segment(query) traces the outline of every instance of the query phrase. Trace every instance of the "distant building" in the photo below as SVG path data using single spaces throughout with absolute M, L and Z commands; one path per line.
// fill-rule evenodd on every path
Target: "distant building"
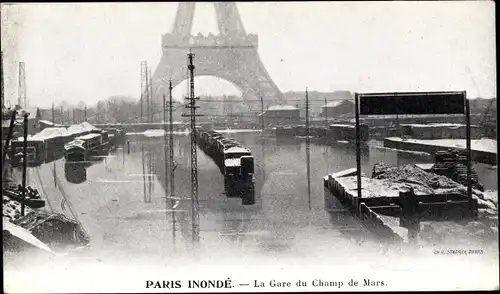
M 277 106 L 272 106 L 267 109 L 262 113 L 258 115 L 259 117 L 263 115 L 264 117 L 264 123 L 269 126 L 297 124 L 300 122 L 300 111 L 297 107 L 290 105 L 275 105 Z
M 323 117 L 333 118 L 337 118 L 340 116 L 354 115 L 354 110 L 355 106 L 353 102 L 348 100 L 339 100 L 331 102 L 330 102 L 325 105 L 322 106 L 320 116 Z

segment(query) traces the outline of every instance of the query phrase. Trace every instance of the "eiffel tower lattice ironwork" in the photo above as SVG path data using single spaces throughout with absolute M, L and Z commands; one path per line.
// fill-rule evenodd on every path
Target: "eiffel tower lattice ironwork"
M 168 81 L 171 80 L 174 87 L 183 81 L 187 79 L 187 64 L 184 59 L 189 50 L 197 56 L 197 76 L 213 76 L 227 80 L 241 90 L 244 101 L 259 101 L 261 96 L 267 103 L 280 104 L 284 103 L 283 96 L 264 66 L 258 53 L 258 36 L 254 34 L 247 34 L 244 28 L 235 2 L 213 2 L 219 30 L 219 34 L 204 36 L 199 33 L 195 36 L 191 35 L 195 7 L 195 3 L 183 2 L 179 4 L 172 32 L 162 35 L 162 57 L 152 77 L 153 93 L 153 102 L 156 106 L 161 104 L 163 94 L 168 92 Z M 258 107 L 259 103 L 248 103 L 248 105 Z M 251 109 L 255 112 L 260 109 Z

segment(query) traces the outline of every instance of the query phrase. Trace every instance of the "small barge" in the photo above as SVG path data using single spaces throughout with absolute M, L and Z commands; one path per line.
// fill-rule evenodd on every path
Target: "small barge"
M 97 134 L 93 133 L 78 137 L 74 140 L 68 143 L 64 146 L 65 152 L 65 160 L 71 162 L 83 162 L 88 161 L 90 155 L 94 154 L 99 151 L 102 143 L 102 138 L 101 134 Z
M 243 205 L 251 205 L 255 204 L 255 188 L 254 165 L 254 159 L 250 151 L 235 140 L 231 138 L 227 138 L 218 132 L 212 131 L 207 131 L 198 127 L 197 134 L 197 141 L 198 145 L 203 152 L 212 158 L 219 168 L 221 173 L 224 177 L 224 184 L 225 192 L 228 197 L 241 197 Z

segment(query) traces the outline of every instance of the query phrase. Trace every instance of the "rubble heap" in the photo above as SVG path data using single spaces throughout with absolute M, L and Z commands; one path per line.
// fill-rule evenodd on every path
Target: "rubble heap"
M 445 176 L 441 176 L 424 170 L 415 165 L 407 165 L 394 167 L 390 167 L 381 162 L 374 165 L 372 177 L 376 179 L 383 179 L 398 183 L 403 183 L 417 190 L 424 191 L 429 194 L 446 193 L 453 193 L 466 195 L 467 189 L 464 185 L 460 184 Z M 478 199 L 478 207 L 481 209 L 485 209 L 498 211 L 498 201 L 496 195 L 490 192 L 487 193 L 474 189 L 472 190 L 473 198 Z
M 57 213 L 51 213 L 39 210 L 37 211 L 33 211 L 16 221 L 15 224 L 27 229 L 42 242 L 52 245 L 51 247 L 63 245 L 85 245 L 89 243 L 89 238 L 85 231 L 81 227 L 79 223 L 74 220 L 69 218 L 63 214 Z
M 450 150 L 446 151 L 440 151 L 436 152 L 435 157 L 435 163 L 432 168 L 431 172 L 436 174 L 445 176 L 461 184 L 466 185 L 467 183 L 467 156 L 464 150 Z M 479 177 L 473 167 L 471 167 L 471 174 L 472 186 L 480 191 L 484 191 L 483 184 L 479 181 Z
M 42 242 L 49 245 L 51 248 L 70 245 L 74 245 L 81 246 L 89 243 L 89 237 L 78 222 L 67 217 L 63 214 L 51 212 L 44 210 L 45 202 L 40 196 L 37 190 L 28 186 L 25 191 L 23 200 L 22 193 L 23 189 L 20 185 L 8 187 L 2 191 L 3 209 L 3 217 L 4 221 L 9 222 L 27 230 L 35 237 Z M 22 244 L 30 243 L 26 239 L 24 243 L 17 237 L 11 234 L 6 234 L 4 228 L 4 249 L 8 251 L 19 251 L 23 246 Z M 25 215 L 21 216 L 21 201 L 25 202 Z
M 464 225 L 452 222 L 433 222 L 424 226 L 423 236 L 430 235 L 429 240 L 444 239 L 450 239 L 450 236 L 468 236 L 480 240 L 495 239 L 498 234 L 498 192 L 489 190 L 483 192 L 473 188 L 473 198 L 478 200 L 478 220 Z M 445 176 L 441 176 L 424 170 L 414 165 L 407 165 L 396 167 L 390 167 L 382 163 L 374 164 L 372 177 L 376 179 L 382 179 L 397 183 L 402 183 L 415 189 L 421 191 L 427 191 L 428 194 L 434 194 L 446 192 L 467 195 L 467 189 L 464 185 L 460 184 Z

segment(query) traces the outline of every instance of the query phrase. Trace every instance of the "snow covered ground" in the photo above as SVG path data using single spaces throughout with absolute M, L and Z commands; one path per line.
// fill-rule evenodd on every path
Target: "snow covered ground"
M 430 124 L 399 124 L 402 126 L 423 127 L 462 127 L 466 126 L 463 124 L 445 123 L 432 123 Z
M 404 139 L 397 137 L 389 137 L 388 140 L 421 144 L 454 148 L 466 148 L 466 139 L 439 139 L 431 140 L 409 139 Z M 471 149 L 474 150 L 488 152 L 497 154 L 497 140 L 484 138 L 477 140 L 471 140 Z

